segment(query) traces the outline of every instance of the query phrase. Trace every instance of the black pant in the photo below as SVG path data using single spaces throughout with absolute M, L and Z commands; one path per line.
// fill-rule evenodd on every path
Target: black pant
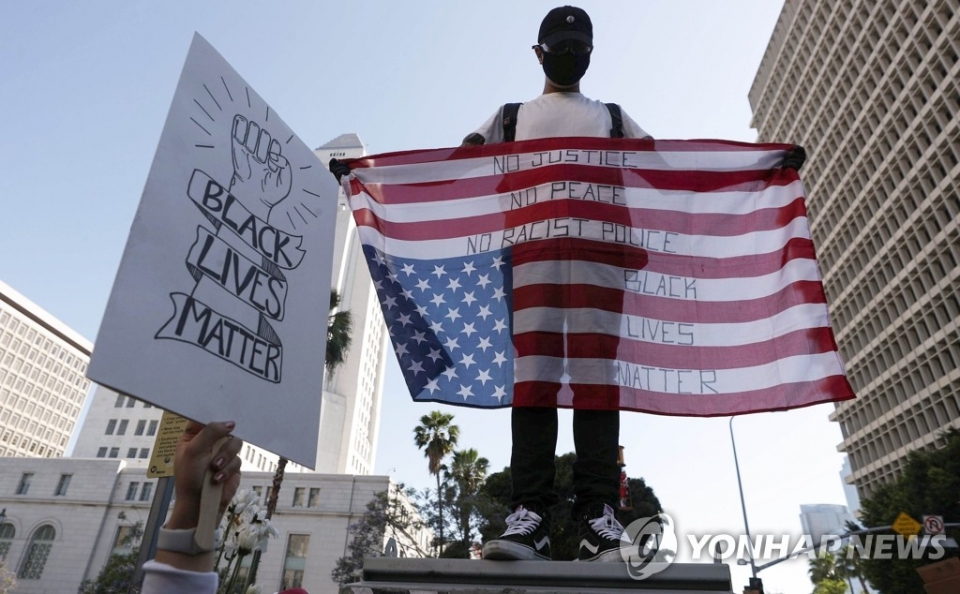
M 620 470 L 618 465 L 619 441 L 619 410 L 577 410 L 573 412 L 573 431 L 576 455 L 573 471 L 574 492 L 576 497 L 572 512 L 574 519 L 589 510 L 595 515 L 600 515 L 593 510 L 605 503 L 615 508 L 619 497 Z M 550 407 L 514 407 L 512 411 L 512 436 L 513 442 L 511 462 L 513 508 L 520 504 L 533 509 L 545 511 L 560 500 L 553 489 L 556 471 L 555 458 L 558 429 L 557 409 Z

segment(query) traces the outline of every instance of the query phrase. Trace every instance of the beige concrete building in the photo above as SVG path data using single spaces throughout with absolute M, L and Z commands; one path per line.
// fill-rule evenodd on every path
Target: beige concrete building
M 158 481 L 146 478 L 144 470 L 123 459 L 40 458 L 0 458 L 0 506 L 6 515 L 0 522 L 0 559 L 18 578 L 17 594 L 75 593 L 84 579 L 95 579 L 113 552 L 128 552 L 123 539 L 137 522 L 145 525 Z M 376 493 L 391 489 L 389 477 L 294 473 L 286 476 L 279 494 L 277 510 L 272 521 L 280 536 L 270 540 L 259 567 L 257 581 L 265 592 L 274 592 L 286 587 L 303 587 L 313 594 L 336 594 L 339 588 L 329 577 L 338 559 L 346 554 L 350 539 L 347 527 L 360 519 Z M 432 535 L 423 529 L 408 533 L 393 531 L 384 535 L 384 544 L 392 537 L 398 544 L 398 554 L 410 557 L 424 557 Z M 241 487 L 261 493 L 260 504 L 264 505 L 272 480 L 272 472 L 244 472 Z M 404 508 L 416 517 L 411 505 L 403 499 Z
M 760 141 L 794 142 L 806 146 L 809 159 L 801 173 L 806 185 L 811 224 L 838 342 L 858 399 L 838 405 L 831 419 L 840 423 L 844 439 L 838 448 L 850 456 L 853 482 L 863 496 L 900 473 L 907 452 L 936 445 L 938 433 L 949 427 L 960 427 L 960 164 L 960 0 L 786 0 L 749 95 Z
M 85 375 L 93 344 L 0 280 L 0 456 L 58 457 L 63 454 L 78 418 L 90 384 Z

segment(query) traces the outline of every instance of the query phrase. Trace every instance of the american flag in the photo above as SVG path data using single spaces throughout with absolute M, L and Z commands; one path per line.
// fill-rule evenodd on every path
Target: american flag
M 676 141 L 586 138 L 554 138 L 481 146 L 393 153 L 350 160 L 350 202 L 393 347 L 413 399 L 476 407 L 537 406 L 633 410 L 675 415 L 708 416 L 785 409 L 853 397 L 835 342 L 807 220 L 802 185 L 795 171 L 778 168 L 789 146 L 718 141 Z

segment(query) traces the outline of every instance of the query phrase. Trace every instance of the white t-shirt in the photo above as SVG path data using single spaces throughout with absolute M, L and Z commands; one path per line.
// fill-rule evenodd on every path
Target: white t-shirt
M 608 108 L 603 102 L 590 99 L 580 93 L 570 93 L 556 92 L 541 95 L 534 100 L 521 104 L 518 114 L 515 137 L 516 141 L 543 138 L 564 137 L 609 137 L 612 123 Z M 502 106 L 475 132 L 483 136 L 487 144 L 503 142 Z M 650 138 L 651 136 L 646 132 L 621 108 L 624 137 L 629 138 Z

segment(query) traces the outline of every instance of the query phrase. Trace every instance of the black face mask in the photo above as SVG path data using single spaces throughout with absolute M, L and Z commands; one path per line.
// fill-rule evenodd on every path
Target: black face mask
M 585 73 L 590 63 L 590 54 L 576 55 L 571 53 L 557 54 L 552 54 L 548 52 L 542 52 L 543 60 L 542 65 L 545 75 L 556 84 L 562 86 L 569 86 L 579 81 Z

